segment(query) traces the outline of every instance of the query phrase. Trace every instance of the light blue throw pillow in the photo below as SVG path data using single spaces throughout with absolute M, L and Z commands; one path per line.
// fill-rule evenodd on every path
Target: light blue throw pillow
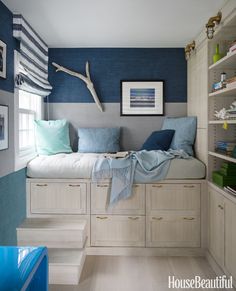
M 71 146 L 70 148 L 69 129 L 69 125 L 67 121 L 63 119 L 63 120 L 48 121 L 42 120 L 36 120 L 35 122 L 36 136 L 36 143 L 37 151 L 39 155 L 51 155 L 59 153 L 71 153 L 72 151 Z
M 197 119 L 194 115 L 194 117 L 186 117 L 172 118 L 168 117 L 164 119 L 164 124 L 163 122 L 162 130 L 171 129 L 175 130 L 175 133 L 171 143 L 170 148 L 175 149 L 182 149 L 187 153 L 192 156 L 193 156 L 193 145 L 195 141 L 196 132 L 197 124 Z
M 78 151 L 82 153 L 99 153 L 116 152 L 120 150 L 120 143 L 119 145 L 120 137 L 120 128 L 79 128 L 78 131 L 79 140 L 78 147 Z

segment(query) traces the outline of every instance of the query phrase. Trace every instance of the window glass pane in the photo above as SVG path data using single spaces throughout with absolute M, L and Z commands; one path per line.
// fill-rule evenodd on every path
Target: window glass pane
M 19 147 L 20 149 L 34 146 L 34 114 L 30 113 L 28 114 L 24 113 L 20 113 L 19 116 Z

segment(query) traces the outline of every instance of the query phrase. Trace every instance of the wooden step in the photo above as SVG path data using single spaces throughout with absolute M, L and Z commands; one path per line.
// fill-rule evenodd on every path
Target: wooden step
M 85 250 L 71 249 L 49 249 L 49 284 L 54 284 L 77 285 L 79 282 L 80 276 L 82 271 L 86 256 Z
M 49 248 L 83 248 L 85 243 L 87 231 L 86 230 L 87 224 L 86 220 L 76 219 L 71 219 L 65 218 L 61 219 L 55 218 L 27 218 L 17 229 L 17 239 L 18 245 L 23 246 L 27 245 L 34 246 L 46 246 Z

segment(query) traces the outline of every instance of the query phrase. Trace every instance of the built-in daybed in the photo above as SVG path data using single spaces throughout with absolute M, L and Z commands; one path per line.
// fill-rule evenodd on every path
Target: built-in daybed
M 51 156 L 40 156 L 31 161 L 28 165 L 27 172 L 28 177 L 27 182 L 27 216 L 33 218 L 52 217 L 59 216 L 66 217 L 70 216 L 87 219 L 88 225 L 88 236 L 87 247 L 94 247 L 188 247 L 201 248 L 201 201 L 204 188 L 205 167 L 203 163 L 194 158 L 186 159 L 173 159 L 170 164 L 169 170 L 165 180 L 148 184 L 134 183 L 133 188 L 133 195 L 128 199 L 122 200 L 113 206 L 109 207 L 110 181 L 106 180 L 92 183 L 91 176 L 93 165 L 100 154 L 87 154 L 73 153 L 71 154 L 59 154 Z

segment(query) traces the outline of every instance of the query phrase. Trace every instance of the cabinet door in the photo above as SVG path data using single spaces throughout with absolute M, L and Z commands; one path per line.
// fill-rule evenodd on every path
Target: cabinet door
M 147 213 L 151 215 L 157 213 L 161 210 L 177 210 L 200 211 L 200 184 L 151 184 L 147 186 Z
M 159 215 L 151 216 L 147 216 L 147 228 L 146 226 L 147 234 L 147 246 L 150 247 L 200 247 L 200 220 L 198 216 L 179 215 L 177 212 L 172 211 L 167 214 L 160 213 Z
M 215 190 L 213 189 L 209 189 L 209 249 L 212 255 L 220 266 L 223 266 L 224 260 L 224 199 L 221 194 L 220 194 Z
M 94 246 L 145 246 L 145 216 L 133 216 L 111 215 L 106 216 L 102 215 L 91 215 L 91 245 Z
M 236 229 L 235 225 L 236 221 L 236 204 L 226 199 L 225 202 L 225 266 L 228 271 L 233 277 L 236 281 Z
M 31 183 L 30 195 L 30 199 L 31 213 L 38 214 L 86 214 L 86 183 L 61 183 L 41 182 L 39 183 Z
M 133 184 L 133 192 L 130 198 L 126 199 L 122 199 L 115 204 L 114 206 L 110 207 L 109 206 L 110 189 L 109 184 L 101 183 L 92 183 L 91 186 L 91 214 L 128 214 L 145 215 L 145 184 Z

